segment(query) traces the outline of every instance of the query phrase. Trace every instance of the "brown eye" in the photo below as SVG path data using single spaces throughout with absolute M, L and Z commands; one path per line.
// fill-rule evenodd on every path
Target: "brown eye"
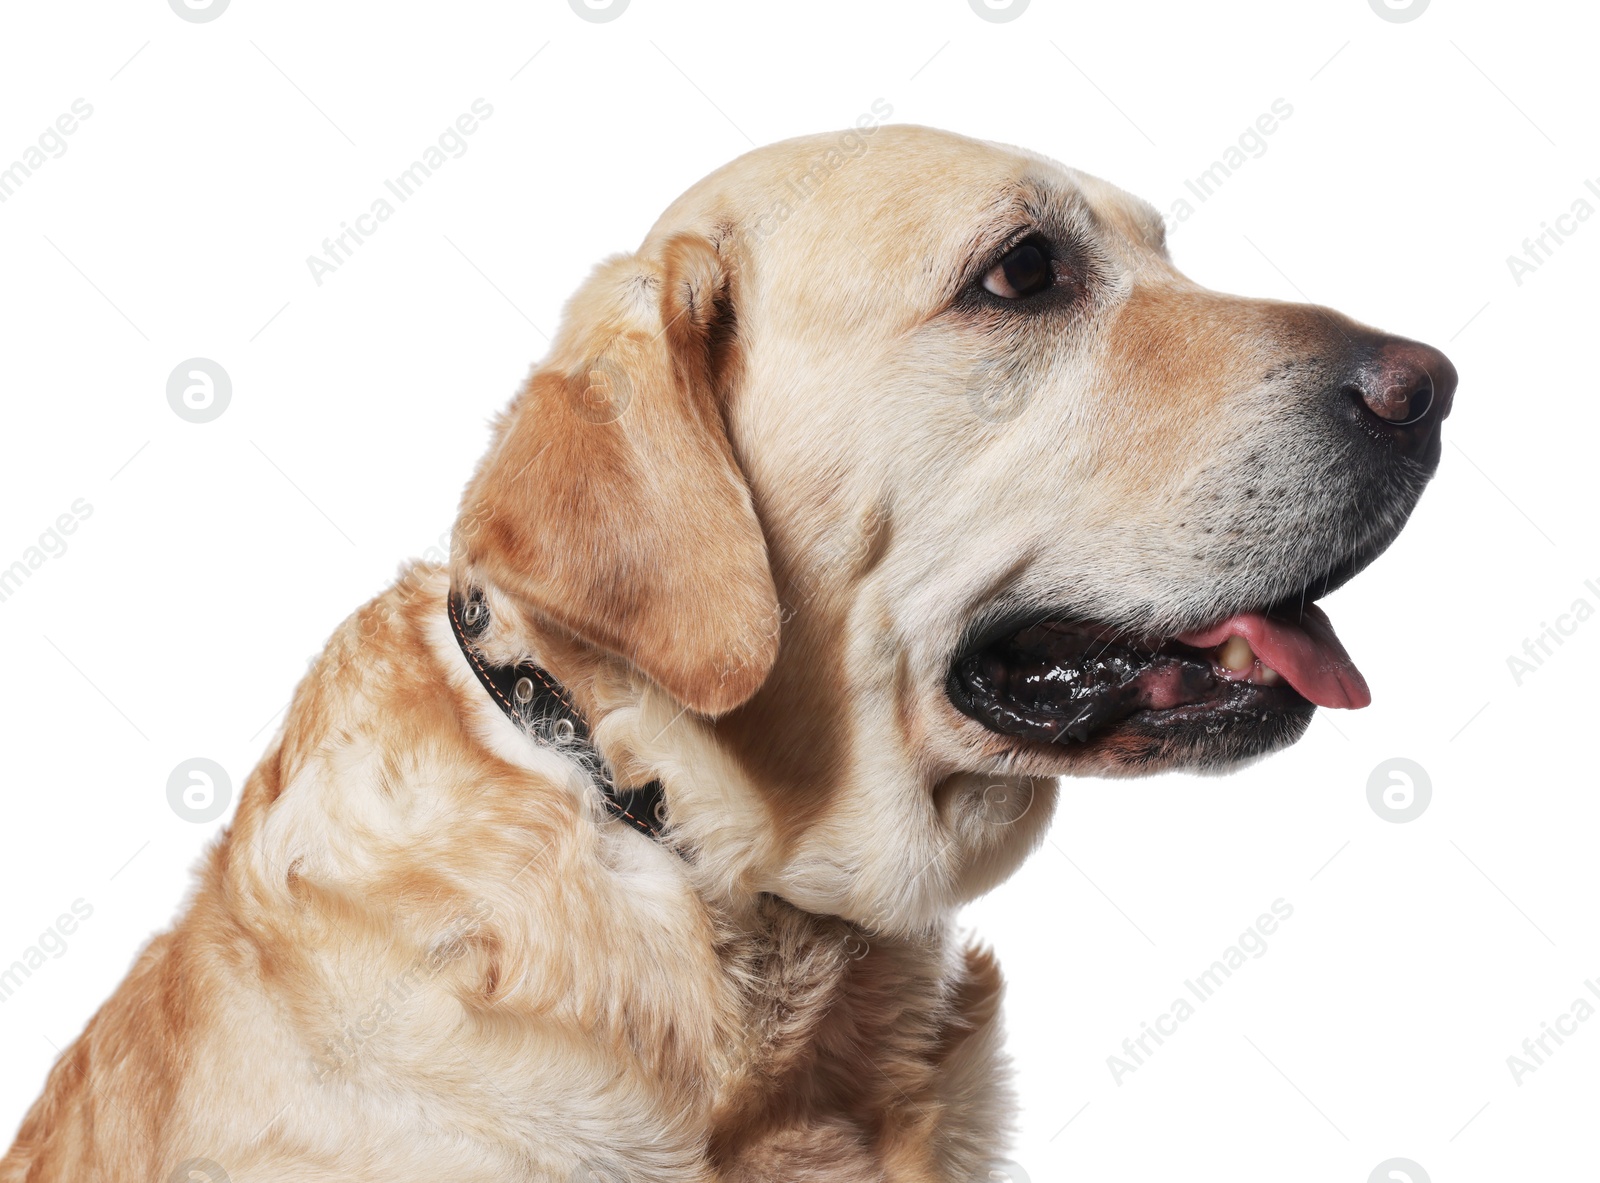
M 1053 286 L 1054 278 L 1051 259 L 1041 245 L 1031 240 L 1018 245 L 1000 260 L 983 278 L 983 287 L 993 295 L 1006 299 L 1021 299 L 1038 294 Z

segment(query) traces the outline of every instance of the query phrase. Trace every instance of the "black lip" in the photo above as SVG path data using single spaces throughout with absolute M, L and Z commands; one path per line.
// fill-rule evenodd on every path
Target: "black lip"
M 1045 745 L 1091 745 L 1108 736 L 1137 735 L 1165 739 L 1243 729 L 1250 732 L 1284 717 L 1309 715 L 1315 708 L 1284 680 L 1272 685 L 1224 679 L 1216 674 L 1209 654 L 1175 641 L 1144 640 L 1081 625 L 1058 626 L 1053 622 L 1006 634 L 973 649 L 953 664 L 947 681 L 947 694 L 957 709 L 996 733 Z M 1043 632 L 1052 651 L 1062 637 L 1061 667 L 1074 668 L 1085 684 L 1110 672 L 1096 689 L 1042 702 L 1028 700 L 1031 687 L 1017 672 L 1037 668 L 1025 644 L 1020 650 L 1015 643 Z M 1188 701 L 1155 707 L 1143 698 L 1146 677 L 1178 686 Z
M 1163 710 L 1141 710 L 1104 725 L 1080 741 L 1062 735 L 1059 723 L 1013 726 L 971 695 L 957 669 L 953 669 L 946 688 L 951 703 L 989 731 L 1056 761 L 1067 758 L 1069 766 L 1102 773 L 1183 766 L 1197 770 L 1226 768 L 1289 746 L 1303 734 L 1317 709 L 1285 683 L 1270 687 L 1252 683 L 1230 683 L 1220 697 Z
M 945 693 L 956 709 L 996 733 L 1034 745 L 1083 749 L 1115 747 L 1149 761 L 1159 753 L 1196 764 L 1223 763 L 1261 754 L 1295 740 L 1307 725 L 1316 708 L 1285 681 L 1270 686 L 1255 682 L 1203 681 L 1195 674 L 1196 700 L 1162 708 L 1140 708 L 1125 700 L 1084 716 L 1035 706 L 1020 709 L 981 675 L 985 653 L 1045 624 L 1065 624 L 1086 631 L 1101 630 L 1111 646 L 1172 668 L 1209 669 L 1209 657 L 1170 638 L 1241 610 L 1292 617 L 1354 576 L 1382 550 L 1378 547 L 1351 555 L 1270 605 L 1245 605 L 1217 612 L 1209 620 L 1189 622 L 1155 637 L 1087 620 L 1069 611 L 1033 608 L 1011 611 L 973 622 L 950 664 Z
M 1196 769 L 1226 768 L 1289 746 L 1304 733 L 1317 708 L 1290 690 L 1291 701 L 1260 704 L 1252 709 L 1243 706 L 1190 715 L 1182 707 L 1159 718 L 1132 717 L 1105 732 L 1088 746 L 1091 754 L 1115 752 L 1114 766 L 1127 768 L 1142 765 L 1165 767 L 1180 765 Z

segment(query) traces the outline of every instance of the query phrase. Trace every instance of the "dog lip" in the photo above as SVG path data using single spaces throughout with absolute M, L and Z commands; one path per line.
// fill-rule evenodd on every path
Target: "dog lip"
M 1036 742 L 1088 744 L 1132 728 L 1149 733 L 1196 727 L 1200 744 L 1216 733 L 1205 726 L 1232 718 L 1242 726 L 1269 726 L 1270 719 L 1310 713 L 1315 705 L 1357 709 L 1371 701 L 1367 686 L 1314 601 L 1354 576 L 1381 551 L 1381 545 L 1353 552 L 1296 590 L 1265 605 L 1222 606 L 1205 616 L 1145 629 L 1060 608 L 1020 610 L 974 623 L 950 662 L 944 690 L 950 703 L 993 733 Z M 1235 636 L 1249 645 L 1254 662 L 1241 668 L 1226 668 L 1224 647 Z
M 1243 677 L 1222 668 L 1215 654 L 1173 638 L 1155 638 L 1119 631 L 1095 622 L 1054 620 L 1038 622 L 974 648 L 951 667 L 946 693 L 956 708 L 997 734 L 1054 745 L 1088 745 L 1129 722 L 1147 728 L 1164 720 L 1176 724 L 1233 717 L 1245 723 L 1309 709 L 1312 704 L 1289 682 L 1258 669 Z

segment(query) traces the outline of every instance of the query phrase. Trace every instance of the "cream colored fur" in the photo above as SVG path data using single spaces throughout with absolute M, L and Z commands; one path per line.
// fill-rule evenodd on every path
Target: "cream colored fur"
M 1239 537 L 1254 567 L 1181 543 L 1190 523 L 1241 501 L 1228 458 L 1250 432 L 1300 466 L 1294 431 L 1255 402 L 1222 398 L 1301 346 L 1306 312 L 1206 293 L 1173 270 L 1149 206 L 1036 155 L 920 128 L 886 127 L 765 147 L 712 174 L 670 207 L 637 253 L 607 262 L 574 298 L 561 335 L 510 412 L 464 501 L 450 568 L 418 566 L 342 625 L 303 684 L 176 929 L 156 939 L 58 1066 L 0 1169 L 0 1183 L 164 1183 L 190 1159 L 218 1164 L 232 1183 L 578 1181 L 972 1183 L 1004 1152 L 1014 1116 L 998 1025 L 999 973 L 952 928 L 955 908 L 1003 880 L 1043 837 L 1063 772 L 1122 770 L 1114 753 L 1085 757 L 1016 744 L 953 709 L 943 681 L 964 629 L 1000 595 L 1068 595 L 1088 607 L 1132 604 L 1153 624 L 1294 580 L 1301 539 Z M 622 783 L 665 782 L 670 848 L 609 820 L 585 761 L 515 729 L 473 679 L 444 619 L 449 587 L 485 589 L 496 625 L 483 646 L 497 660 L 537 659 L 571 688 Z M 963 273 L 992 230 L 1040 201 L 1077 223 L 1107 280 L 1075 333 L 1044 344 L 955 308 Z

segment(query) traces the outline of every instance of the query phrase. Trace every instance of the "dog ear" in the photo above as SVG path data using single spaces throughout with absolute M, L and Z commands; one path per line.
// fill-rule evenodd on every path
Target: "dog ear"
M 689 708 L 713 717 L 745 702 L 763 683 L 777 654 L 779 609 L 764 538 L 726 432 L 721 394 L 734 350 L 731 275 L 709 240 L 680 234 L 652 257 L 623 256 L 601 265 L 572 300 L 550 354 L 498 424 L 494 445 L 466 491 L 455 533 L 453 576 L 486 578 L 584 640 L 625 658 Z

